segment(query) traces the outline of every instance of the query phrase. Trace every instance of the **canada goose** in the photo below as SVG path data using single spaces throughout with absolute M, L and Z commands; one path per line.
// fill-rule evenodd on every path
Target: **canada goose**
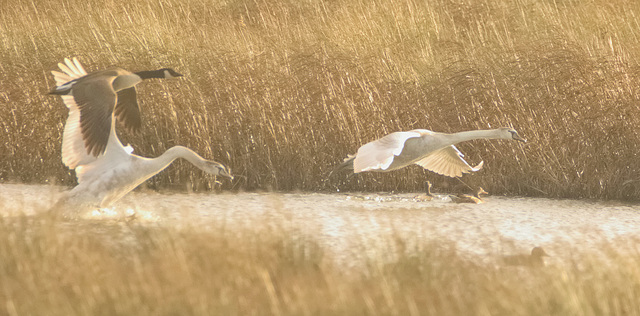
M 481 197 L 481 195 L 488 195 L 488 191 L 487 193 L 483 188 L 479 187 L 475 194 L 476 195 L 463 194 L 459 194 L 455 196 L 450 196 L 452 202 L 459 203 L 472 203 L 479 204 L 484 203 L 484 201 Z
M 462 153 L 453 145 L 462 142 L 477 139 L 511 139 L 526 142 L 513 128 L 500 128 L 500 129 L 467 131 L 449 134 L 435 132 L 423 129 L 419 129 L 403 132 L 395 132 L 361 146 L 358 150 L 356 155 L 350 155 L 335 170 L 346 169 L 353 170 L 354 174 L 367 171 L 384 172 L 400 169 L 412 164 L 417 164 L 430 171 L 450 177 L 460 177 L 464 173 L 477 171 L 482 168 L 483 162 L 472 168 L 463 158 Z
M 62 95 L 63 101 L 69 109 L 69 114 L 63 134 L 63 162 L 71 169 L 75 169 L 78 185 L 62 198 L 61 202 L 65 203 L 70 199 L 79 204 L 95 204 L 101 207 L 106 207 L 126 194 L 143 182 L 161 171 L 178 158 L 183 158 L 207 173 L 233 178 L 229 169 L 218 162 L 206 160 L 188 148 L 180 146 L 170 148 L 160 156 L 156 158 L 147 158 L 132 154 L 133 150 L 131 146 L 124 147 L 116 135 L 115 120 L 109 120 L 108 137 L 104 152 L 96 157 L 91 153 L 84 150 L 83 134 L 80 128 L 81 124 L 81 110 L 73 97 L 68 95 Z M 56 81 L 59 86 L 69 81 L 66 79 L 76 80 L 87 75 L 79 62 L 75 59 L 73 64 L 60 65 L 63 75 L 54 74 Z
M 434 197 L 432 193 L 431 192 L 432 185 L 430 181 L 426 181 L 425 184 L 425 193 L 414 197 L 414 200 L 423 201 L 429 201 L 433 200 Z
M 158 78 L 174 78 L 183 76 L 170 68 L 165 68 L 152 71 L 143 71 L 132 73 L 120 68 L 112 68 L 87 74 L 75 56 L 72 61 L 65 58 L 65 64 L 59 63 L 59 68 L 64 72 L 52 71 L 57 84 L 48 94 L 68 96 L 72 99 L 64 102 L 73 102 L 80 112 L 80 126 L 86 152 L 92 156 L 96 157 L 104 152 L 108 142 L 111 125 L 114 115 L 122 122 L 125 128 L 133 132 L 137 132 L 141 126 L 140 110 L 137 101 L 135 85 L 145 79 Z M 73 73 L 75 69 L 85 74 L 80 77 L 74 77 L 68 74 Z
M 531 251 L 531 255 L 516 255 L 504 256 L 503 259 L 504 264 L 508 265 L 521 266 L 540 267 L 545 265 L 543 257 L 548 257 L 549 255 L 540 247 L 534 247 Z

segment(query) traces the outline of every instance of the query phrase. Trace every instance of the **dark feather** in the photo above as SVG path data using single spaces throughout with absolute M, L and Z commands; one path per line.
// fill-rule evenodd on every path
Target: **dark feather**
M 135 134 L 139 133 L 142 124 L 140 110 L 137 100 L 137 96 L 135 86 L 130 88 L 121 90 L 117 94 L 117 103 L 115 107 L 115 115 L 117 120 L 121 122 L 126 130 Z

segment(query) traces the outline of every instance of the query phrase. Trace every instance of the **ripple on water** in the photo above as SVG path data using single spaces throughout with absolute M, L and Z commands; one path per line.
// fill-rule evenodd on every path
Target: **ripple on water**
M 497 254 L 529 251 L 532 247 L 541 245 L 554 256 L 563 256 L 559 248 L 554 251 L 554 244 L 571 245 L 575 247 L 597 247 L 601 241 L 625 237 L 639 237 L 640 217 L 640 205 L 605 202 L 535 198 L 488 197 L 485 204 L 471 205 L 450 203 L 446 195 L 439 195 L 432 201 L 416 201 L 413 194 L 329 194 L 307 193 L 283 194 L 279 193 L 163 194 L 152 192 L 133 192 L 117 203 L 114 208 L 92 211 L 85 218 L 100 220 L 124 219 L 135 220 L 141 224 L 168 225 L 193 229 L 253 229 L 264 226 L 283 227 L 311 236 L 337 258 L 349 263 L 372 256 L 388 256 L 397 250 L 396 240 L 405 240 L 414 244 L 402 246 L 409 248 L 432 242 L 453 243 L 459 251 L 473 255 Z M 59 187 L 42 185 L 2 184 L 0 188 L 0 204 L 3 216 L 34 215 L 53 203 L 63 189 Z

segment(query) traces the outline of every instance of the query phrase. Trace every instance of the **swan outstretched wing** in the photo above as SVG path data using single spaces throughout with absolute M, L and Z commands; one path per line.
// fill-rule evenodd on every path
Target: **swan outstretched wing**
M 400 155 L 404 147 L 406 140 L 415 137 L 419 137 L 422 135 L 417 131 L 410 131 L 406 132 L 395 132 L 387 135 L 377 140 L 367 143 L 359 148 L 354 161 L 354 173 L 375 170 L 385 170 L 390 166 L 394 159 L 394 157 Z
M 452 145 L 433 152 L 424 158 L 414 163 L 426 169 L 439 174 L 451 177 L 459 177 L 463 174 L 477 171 L 481 169 L 484 162 L 480 162 L 476 167 L 472 167 L 463 159 L 464 155 L 454 146 Z

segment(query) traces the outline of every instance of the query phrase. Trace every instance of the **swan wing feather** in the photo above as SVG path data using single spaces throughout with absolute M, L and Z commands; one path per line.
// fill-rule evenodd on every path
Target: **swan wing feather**
M 464 159 L 464 155 L 454 146 L 452 145 L 433 152 L 424 158 L 414 163 L 426 169 L 439 174 L 451 177 L 459 177 L 466 173 L 478 171 L 482 168 L 483 162 L 480 163 L 475 167 L 470 166 Z
M 359 148 L 354 161 L 354 173 L 375 170 L 385 170 L 390 166 L 394 159 L 394 157 L 400 155 L 404 147 L 406 140 L 415 137 L 421 137 L 420 133 L 416 131 L 409 131 L 407 132 L 394 132 L 374 141 L 367 143 Z

